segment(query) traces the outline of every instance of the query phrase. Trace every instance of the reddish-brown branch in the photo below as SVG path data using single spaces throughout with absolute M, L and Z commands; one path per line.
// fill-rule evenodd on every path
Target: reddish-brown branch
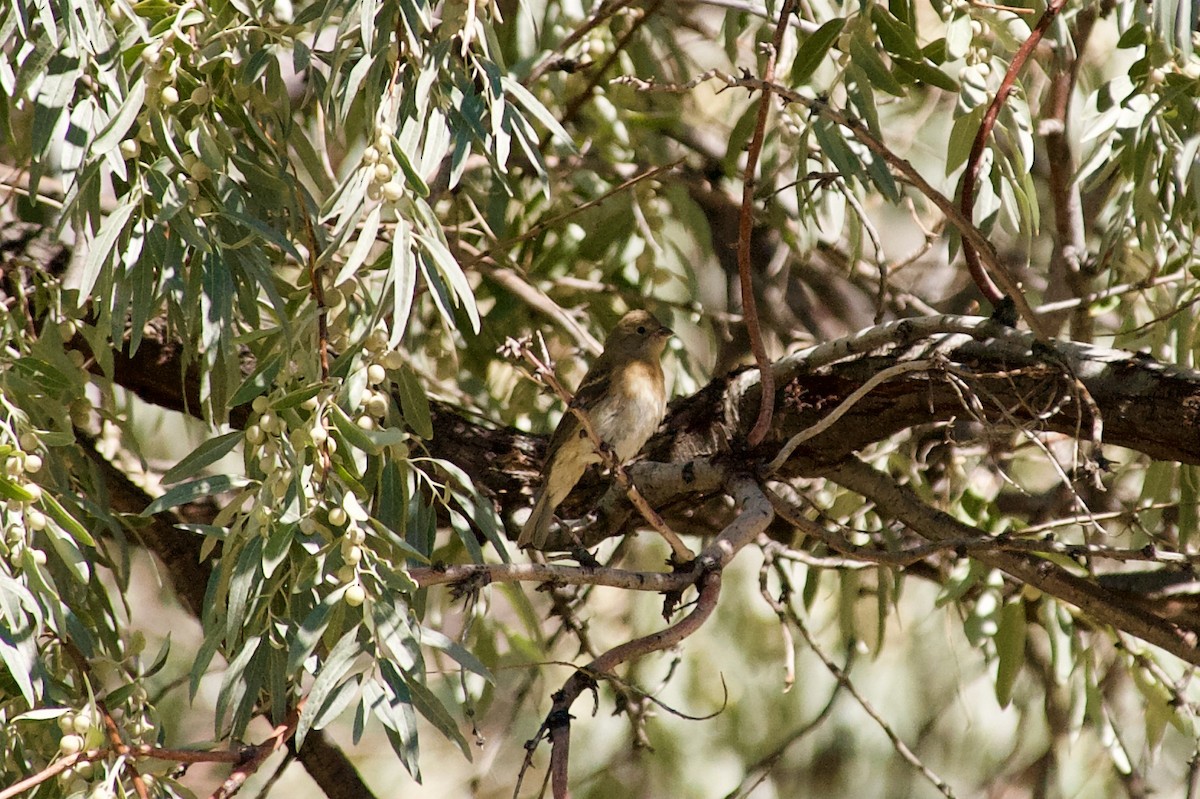
M 106 734 L 113 750 L 120 756 L 127 756 L 130 752 L 130 747 L 125 743 L 115 722 L 105 702 L 97 699 L 96 706 L 100 713 Z M 127 759 L 124 766 L 129 775 L 139 799 L 148 799 L 149 793 L 145 782 L 136 766 L 131 760 Z
M 101 759 L 107 755 L 109 750 L 104 748 L 81 752 L 61 758 L 40 771 L 10 785 L 0 791 L 0 799 L 10 799 L 55 777 L 80 762 L 89 762 Z
M 788 102 L 796 103 L 848 130 L 859 141 L 934 204 L 956 228 L 965 242 L 969 241 L 980 255 L 1003 290 L 1014 302 L 1018 312 L 1039 339 L 1045 341 L 1050 338 L 1017 283 L 999 259 L 985 236 L 950 198 L 931 185 L 911 163 L 894 152 L 882 141 L 874 136 L 865 124 L 833 106 L 826 100 L 809 98 L 780 84 L 767 82 L 759 78 L 750 76 L 737 77 L 714 70 L 710 70 L 684 86 L 658 86 L 650 82 L 625 77 L 622 82 L 644 90 L 660 90 L 679 91 L 691 88 L 705 80 L 717 78 L 727 85 L 773 92 Z
M 295 732 L 305 700 L 301 699 L 290 711 L 284 723 L 277 726 L 265 740 L 254 748 L 252 752 L 211 795 L 209 799 L 227 799 L 237 793 L 248 778 L 258 770 L 270 755 L 285 745 Z
M 758 162 L 765 138 L 766 125 L 770 110 L 776 61 L 794 4 L 794 0 L 785 0 L 780 11 L 771 48 L 767 54 L 763 74 L 764 83 L 754 131 L 747 150 L 747 158 L 744 172 L 742 200 L 739 219 L 737 257 L 742 308 L 750 344 L 756 363 L 762 374 L 762 388 L 757 419 L 748 437 L 750 446 L 756 446 L 767 436 L 774 410 L 774 383 L 769 360 L 765 347 L 753 289 L 751 254 L 754 200 Z
M 78 763 L 102 760 L 113 754 L 123 754 L 138 758 L 149 758 L 181 763 L 240 763 L 247 758 L 240 752 L 225 750 L 208 751 L 198 750 L 165 749 L 146 745 L 131 746 L 123 745 L 119 750 L 116 746 L 104 747 L 77 753 L 60 759 L 38 772 L 0 791 L 0 799 L 10 799 L 55 777 Z
M 573 121 L 585 104 L 596 96 L 595 90 L 609 69 L 617 62 L 636 34 L 662 7 L 662 0 L 657 0 L 648 5 L 640 14 L 630 27 L 615 44 L 612 50 L 598 67 L 591 66 L 589 80 L 585 87 L 568 103 L 560 121 L 564 126 Z M 550 136 L 549 132 L 539 145 L 540 150 L 544 148 Z
M 986 111 L 975 137 L 960 184 L 960 206 L 962 214 L 966 219 L 973 221 L 977 186 L 984 148 L 998 117 L 1000 111 L 1014 87 L 1018 74 L 1043 37 L 1045 32 L 1065 5 L 1066 0 L 1051 0 L 1029 37 L 1022 44 L 1014 56 L 995 96 Z M 964 255 L 972 278 L 985 297 L 994 305 L 1005 296 L 988 274 L 982 263 L 975 243 L 964 237 L 962 242 Z
M 719 598 L 722 571 L 738 552 L 762 533 L 774 518 L 774 512 L 756 482 L 744 476 L 730 478 L 726 487 L 742 511 L 738 515 L 692 564 L 689 575 L 697 586 L 698 596 L 692 612 L 675 625 L 610 649 L 573 674 L 553 697 L 553 705 L 537 736 L 526 747 L 531 751 L 544 734 L 549 736 L 551 747 L 550 779 L 555 799 L 569 798 L 568 767 L 570 740 L 570 707 L 583 691 L 595 686 L 596 680 L 610 674 L 616 667 L 629 660 L 672 647 L 697 631 L 711 615 Z
M 715 569 L 705 572 L 699 583 L 699 594 L 692 612 L 676 624 L 664 630 L 627 642 L 604 653 L 569 678 L 561 690 L 554 695 L 554 703 L 544 725 L 548 731 L 552 748 L 550 769 L 552 792 L 555 799 L 569 798 L 568 765 L 570 741 L 570 707 L 583 692 L 595 684 L 595 676 L 603 676 L 628 660 L 672 647 L 696 632 L 707 620 L 717 605 L 721 583 L 721 570 Z

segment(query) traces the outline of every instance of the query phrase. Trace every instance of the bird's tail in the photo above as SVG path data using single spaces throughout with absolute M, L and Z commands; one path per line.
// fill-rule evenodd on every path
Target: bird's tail
M 555 508 L 550 501 L 549 492 L 543 490 L 538 492 L 538 496 L 533 510 L 523 527 L 517 543 L 520 548 L 532 546 L 536 549 L 540 549 L 545 545 Z

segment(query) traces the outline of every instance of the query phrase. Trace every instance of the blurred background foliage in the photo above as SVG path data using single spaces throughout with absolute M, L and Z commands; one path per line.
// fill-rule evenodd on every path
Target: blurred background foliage
M 567 386 L 576 384 L 604 333 L 628 308 L 648 307 L 678 331 L 666 364 L 675 395 L 686 395 L 749 359 L 733 254 L 745 156 L 760 95 L 731 84 L 760 71 L 780 9 L 748 0 L 558 2 L 494 0 L 276 0 L 14 0 L 0 7 L 0 158 L 4 165 L 4 346 L 0 361 L 0 657 L 0 760 L 6 785 L 103 738 L 99 698 L 130 741 L 169 746 L 260 739 L 307 695 L 296 737 L 327 727 L 379 795 L 508 797 L 564 665 L 661 626 L 658 598 L 605 589 L 493 585 L 466 599 L 415 587 L 405 569 L 423 563 L 518 559 L 494 505 L 457 465 L 429 455 L 432 398 L 475 420 L 548 432 L 560 404 L 496 349 L 510 336 L 541 332 Z M 852 118 L 951 198 L 987 105 L 1043 7 L 1036 3 L 804 0 L 787 23 L 777 81 L 819 107 L 773 101 L 755 192 L 754 283 L 772 357 L 900 316 L 975 311 L 980 297 L 963 269 L 957 234 L 933 205 L 852 131 L 819 112 L 826 105 Z M 892 729 L 961 797 L 1179 795 L 1195 780 L 1194 690 L 1186 666 L 1131 639 L 1094 634 L 1075 612 L 965 560 L 940 572 L 822 561 L 785 564 L 811 634 Z M 1195 366 L 1200 65 L 1189 4 L 1070 0 L 1017 80 L 985 149 L 975 219 L 1053 328 L 1077 340 L 1130 349 L 1185 367 Z M 744 555 L 728 573 L 720 613 L 680 650 L 633 664 L 624 678 L 664 704 L 605 685 L 598 715 L 578 704 L 572 772 L 576 796 L 937 796 L 800 638 L 793 686 L 784 690 L 785 635 L 759 592 L 758 555 Z M 1195 552 L 1197 470 L 1115 450 L 1106 493 L 1064 483 L 1074 444 L 961 424 L 910 431 L 864 453 L 960 519 L 988 531 L 1017 530 L 1094 510 L 1113 546 L 1168 545 Z M 178 598 L 139 542 L 153 514 L 208 504 L 211 514 L 181 519 L 213 567 L 198 607 Z M 157 376 L 165 385 L 196 377 L 194 419 L 152 407 L 115 379 L 112 351 L 175 341 L 192 372 Z M 854 495 L 816 480 L 797 487 L 829 521 L 863 538 L 893 529 Z M 60 775 L 28 795 L 131 796 L 129 778 L 112 758 Z M 209 791 L 223 767 L 145 763 L 156 795 Z M 154 500 L 144 512 L 111 504 L 114 467 Z M 271 764 L 245 790 L 317 791 L 296 766 L 270 784 Z M 643 535 L 621 563 L 659 569 L 660 545 Z M 1050 528 L 1065 542 L 1088 541 L 1087 523 Z

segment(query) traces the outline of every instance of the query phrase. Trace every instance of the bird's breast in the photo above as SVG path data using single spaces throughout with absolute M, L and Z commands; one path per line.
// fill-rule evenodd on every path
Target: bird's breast
M 627 375 L 620 391 L 597 407 L 592 414 L 592 421 L 598 433 L 615 451 L 619 459 L 624 462 L 633 457 L 653 434 L 661 422 L 665 412 L 665 399 L 657 385 L 661 385 L 661 376 L 653 375 L 650 366 Z

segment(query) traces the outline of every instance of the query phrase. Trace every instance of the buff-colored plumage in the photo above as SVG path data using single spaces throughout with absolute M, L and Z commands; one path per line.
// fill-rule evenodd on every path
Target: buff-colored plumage
M 660 357 L 672 332 L 647 311 L 637 310 L 626 314 L 606 338 L 603 352 L 589 369 L 575 395 L 572 405 L 587 413 L 596 432 L 615 452 L 618 459 L 624 462 L 635 456 L 661 423 L 666 407 L 665 383 Z M 562 417 L 550 441 L 542 472 L 543 482 L 537 494 L 535 506 L 518 539 L 518 546 L 542 549 L 546 543 L 555 509 L 568 495 L 590 465 L 602 461 L 575 412 L 568 410 Z

